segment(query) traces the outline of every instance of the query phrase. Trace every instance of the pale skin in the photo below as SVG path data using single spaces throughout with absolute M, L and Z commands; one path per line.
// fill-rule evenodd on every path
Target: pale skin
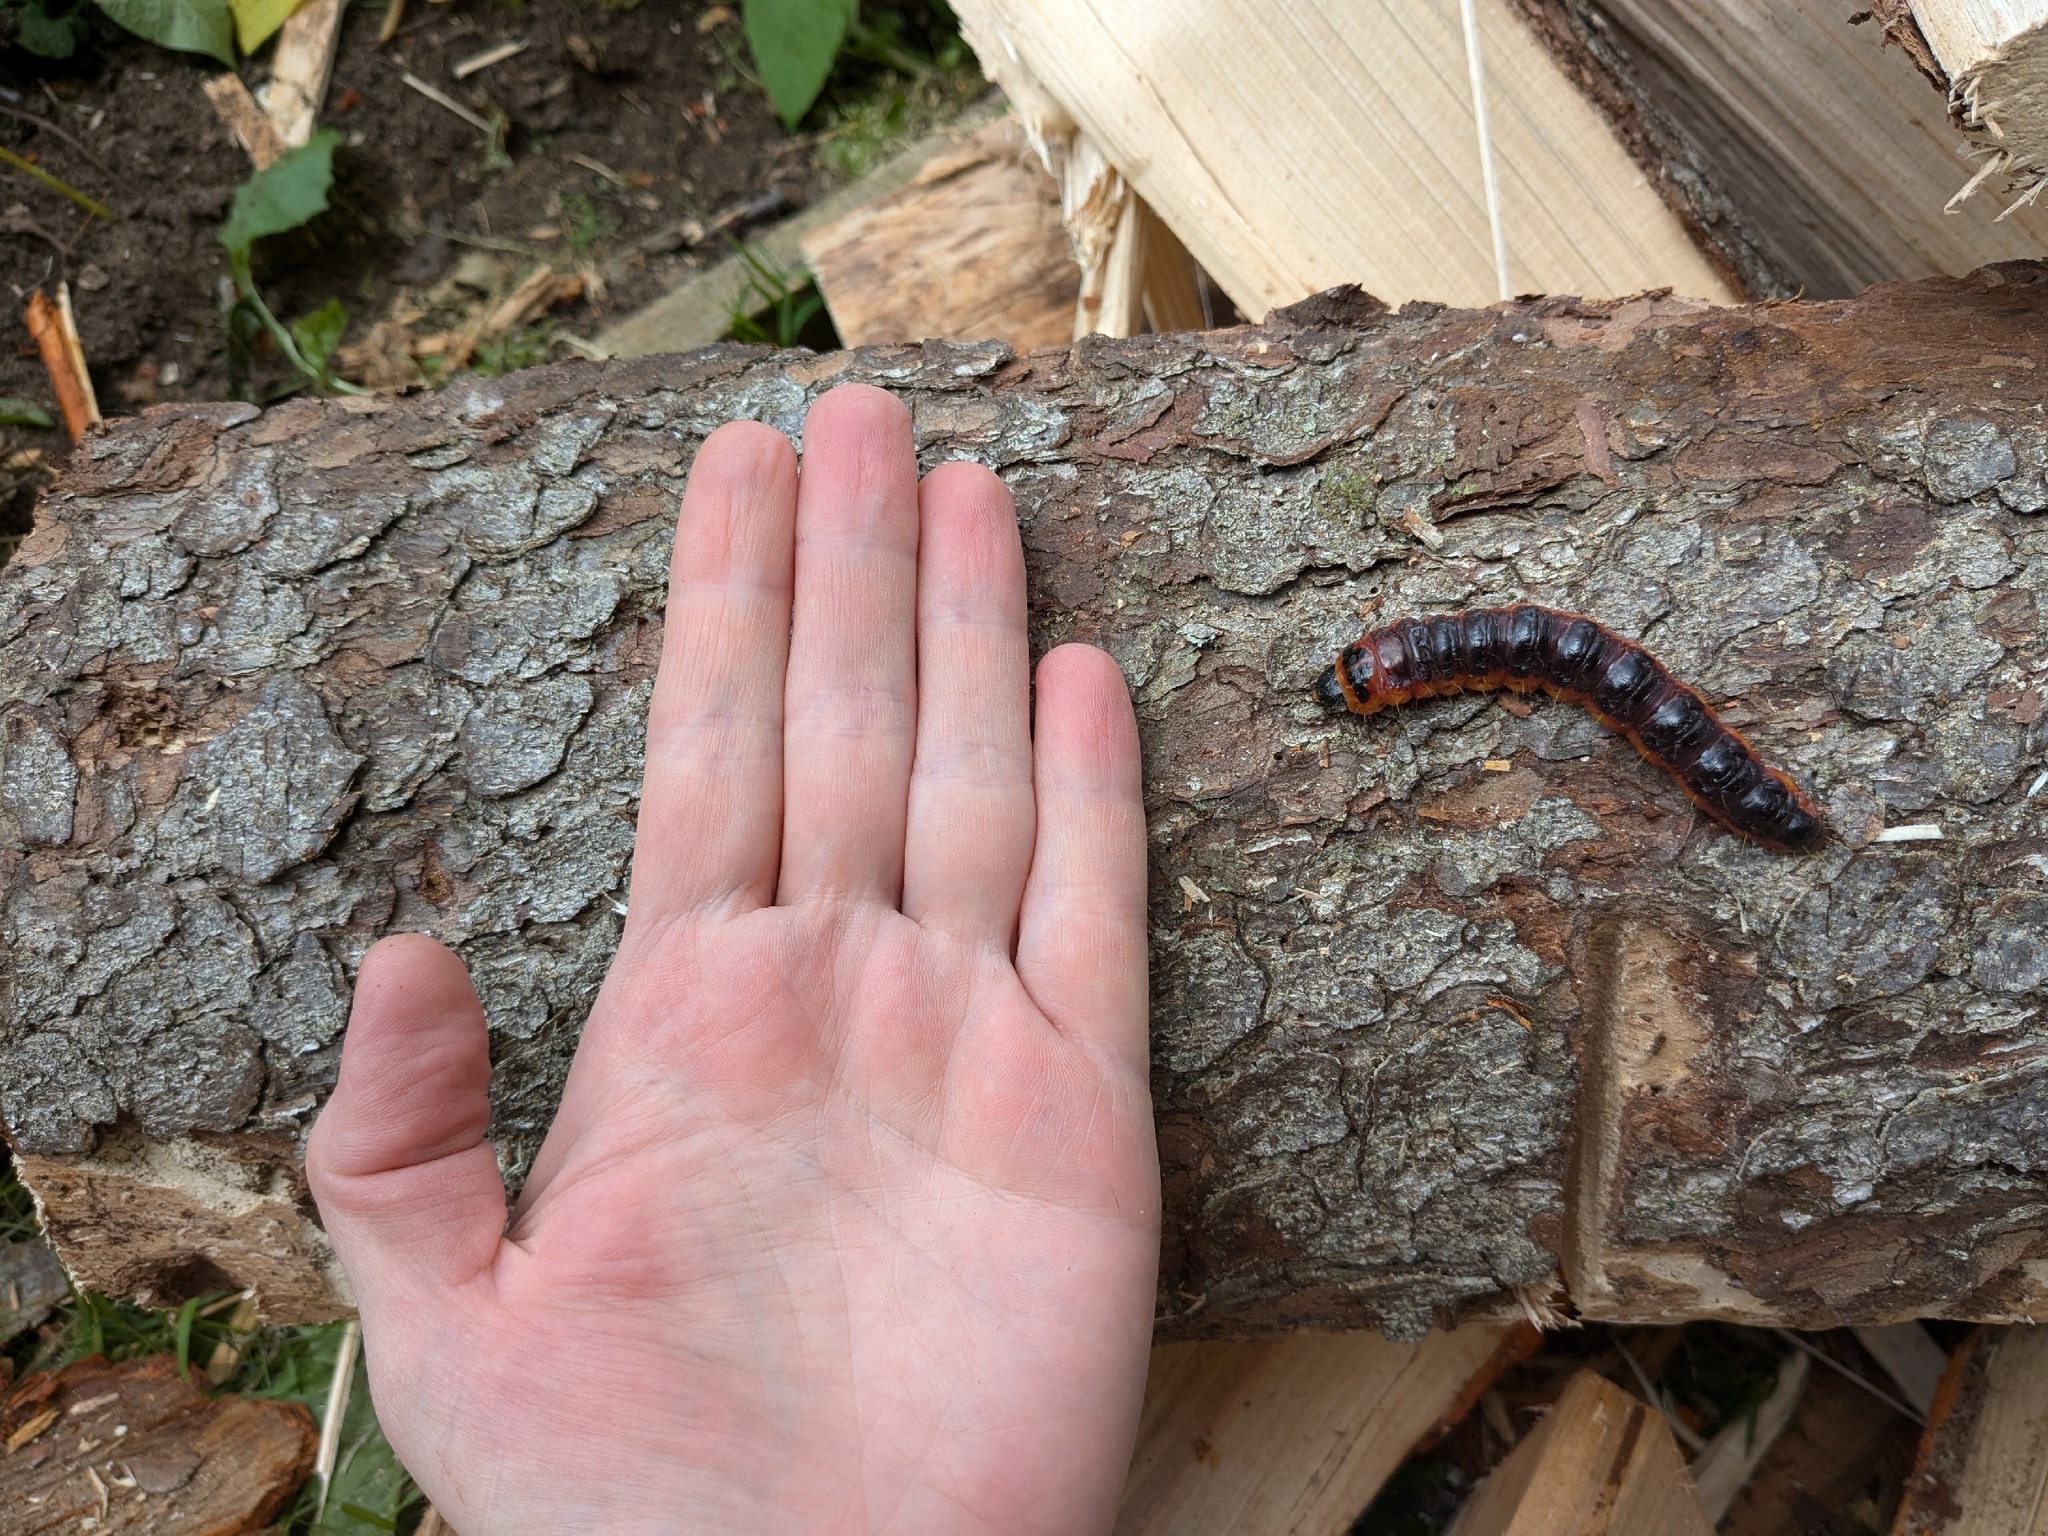
M 1150 1335 L 1160 1191 L 1147 1084 L 1143 821 L 1135 722 L 1115 663 L 1087 646 L 1054 649 L 1030 672 L 1021 549 L 1008 492 L 985 468 L 946 464 L 918 482 L 907 412 L 882 391 L 846 386 L 810 411 L 802 467 L 786 438 L 754 422 L 720 427 L 699 450 L 680 514 L 623 942 L 583 1035 L 555 1122 L 510 1220 L 489 1142 L 485 1019 L 460 960 L 428 937 L 387 938 L 364 958 L 337 1087 L 308 1148 L 312 1189 L 359 1301 L 373 1396 L 392 1446 L 461 1536 L 675 1533 L 1070 1536 L 1109 1530 L 1135 1430 Z

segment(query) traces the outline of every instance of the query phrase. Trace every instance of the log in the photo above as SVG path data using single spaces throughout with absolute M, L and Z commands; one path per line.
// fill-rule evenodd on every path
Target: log
M 1267 1340 L 1163 1344 L 1153 1351 L 1136 1448 L 1116 1522 L 1114 1536 L 1230 1536 L 1252 1530 L 1272 1536 L 1342 1536 L 1415 1446 L 1454 1424 L 1506 1368 L 1527 1357 L 1540 1338 L 1525 1322 L 1510 1326 L 1477 1324 L 1399 1344 L 1370 1333 L 1328 1334 L 1306 1331 Z
M 297 1403 L 233 1396 L 207 1398 L 183 1375 L 173 1356 L 161 1355 L 111 1365 L 96 1355 L 57 1372 L 30 1374 L 0 1397 L 0 1527 L 13 1536 L 49 1536 L 83 1530 L 149 1536 L 172 1531 L 236 1535 L 262 1528 L 298 1490 L 312 1467 L 316 1436 L 311 1414 Z
M 962 32 L 992 75 L 1020 105 L 1032 95 L 1020 73 L 1070 117 L 1081 141 L 1106 163 L 1105 190 L 1134 193 L 1162 219 L 1245 315 L 1259 315 L 1336 283 L 1357 282 L 1390 300 L 1488 303 L 1506 292 L 1622 292 L 1661 285 L 1712 300 L 1734 295 L 1568 78 L 1502 0 L 1474 0 L 1509 286 L 1500 279 L 1460 8 L 1453 3 L 1388 7 L 1351 0 L 1288 0 L 1256 8 L 1206 0 L 960 0 Z M 1104 292 L 1101 331 L 1120 335 L 1115 284 Z M 1069 227 L 1078 231 L 1072 171 L 1067 174 Z
M 1973 170 L 1957 153 L 1963 142 L 1905 48 L 1890 46 L 1880 26 L 1844 26 L 1845 8 L 1824 0 L 1512 0 L 1519 14 L 1604 117 L 1697 241 L 1750 298 L 1846 297 L 1873 283 L 1940 273 L 1961 274 L 1989 262 L 2036 257 L 2048 244 L 2048 209 L 2023 210 L 2001 223 L 1989 198 L 1943 212 Z M 1907 18 L 1904 40 L 1925 51 Z
M 1656 1411 L 1591 1371 L 1582 1371 L 1569 1382 L 1561 1399 L 1534 1430 L 1472 1495 L 1450 1527 L 1449 1536 L 1622 1536 L 1626 1533 L 1654 1532 L 1661 1536 L 1711 1536 L 1714 1527 L 1702 1510 L 1669 1427 Z
M 1155 1094 L 1165 1180 L 1161 1339 L 1377 1325 L 1400 1339 L 1470 1318 L 1726 1319 L 1813 1328 L 1928 1318 L 2048 1318 L 2048 1041 L 2048 798 L 2042 798 L 2048 585 L 2048 267 L 2018 264 L 1821 303 L 1720 310 L 1667 297 L 1401 311 L 1340 291 L 1234 331 L 1102 341 L 1018 359 L 1001 346 L 929 344 L 819 357 L 742 348 L 537 370 L 404 399 L 165 407 L 87 438 L 0 582 L 0 1115 L 64 1257 L 83 1283 L 158 1300 L 255 1284 L 273 1318 L 343 1311 L 293 1156 L 332 1080 L 354 967 L 377 935 L 418 928 L 454 944 L 475 975 L 493 1032 L 495 1136 L 515 1184 L 545 1130 L 578 1029 L 619 936 L 672 517 L 696 443 L 734 416 L 797 431 L 807 401 L 836 381 L 871 380 L 908 401 L 925 463 L 966 456 L 996 466 L 1017 496 L 1038 644 L 1094 640 L 1118 657 L 1140 710 L 1151 833 Z M 1809 859 L 1770 853 L 1697 820 L 1674 783 L 1574 706 L 1475 693 L 1362 720 L 1317 706 L 1315 677 L 1364 620 L 1524 598 L 1584 612 L 1645 643 L 1818 799 L 1831 839 Z

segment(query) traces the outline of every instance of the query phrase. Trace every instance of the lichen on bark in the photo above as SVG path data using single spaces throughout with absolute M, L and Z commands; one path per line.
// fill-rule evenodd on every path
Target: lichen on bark
M 880 383 L 910 403 L 923 462 L 974 457 L 1011 484 L 1027 554 L 1035 646 L 1088 639 L 1119 660 L 1141 717 L 1151 843 L 1155 1090 L 1166 1181 L 1163 1335 L 1370 1322 L 1402 1335 L 1463 1314 L 1552 1305 L 1564 1263 L 1582 1308 L 1603 1315 L 1744 1315 L 1811 1325 L 1912 1315 L 2044 1315 L 2043 1032 L 2048 797 L 2027 798 L 2044 754 L 2048 469 L 2048 274 L 2022 265 L 1825 304 L 1718 311 L 1669 299 L 1524 301 L 1481 312 L 1382 308 L 1340 292 L 1234 332 L 1102 342 L 1016 360 L 998 345 L 874 349 L 820 358 L 737 348 L 603 366 L 567 365 L 402 400 L 163 410 L 89 441 L 0 583 L 0 884 L 6 953 L 0 1115 L 64 1230 L 105 1206 L 105 1181 L 172 1148 L 289 1145 L 332 1085 L 351 976 L 377 935 L 415 928 L 452 943 L 475 977 L 493 1035 L 495 1135 L 513 1181 L 531 1158 L 621 928 L 669 543 L 683 477 L 705 433 L 740 416 L 798 435 L 807 402 L 836 381 Z M 1826 806 L 1834 839 L 1810 860 L 1775 855 L 1700 824 L 1675 786 L 1575 707 L 1468 694 L 1363 720 L 1320 712 L 1313 677 L 1366 621 L 1522 598 L 1585 612 L 1646 644 Z M 187 1199 L 166 1248 L 208 1246 L 209 1276 L 236 1275 L 234 1226 Z M 1940 826 L 1940 842 L 1875 841 L 1901 820 Z M 122 1283 L 170 1296 L 172 1259 Z

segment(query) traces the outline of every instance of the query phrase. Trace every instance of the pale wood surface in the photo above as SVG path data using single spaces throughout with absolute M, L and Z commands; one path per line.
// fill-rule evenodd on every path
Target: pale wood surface
M 1957 1354 L 1942 1391 L 1892 1536 L 2048 1536 L 2048 1331 L 2035 1327 L 1985 1328 Z
M 1138 1443 L 1115 1530 L 1117 1536 L 1341 1536 L 1415 1444 L 1483 1390 L 1523 1341 L 1515 1328 L 1472 1324 L 1452 1332 L 1432 1332 L 1418 1343 L 1391 1343 L 1377 1333 L 1306 1333 L 1261 1341 L 1169 1344 L 1154 1349 Z
M 344 7 L 343 0 L 306 0 L 279 29 L 265 109 L 287 149 L 306 145 L 325 97 L 335 57 Z
M 1338 283 L 1357 282 L 1384 299 L 1489 304 L 1498 297 L 1457 0 L 1286 0 L 1253 9 L 1212 0 L 966 0 L 956 9 L 983 60 L 1015 59 L 1045 87 L 1250 317 Z M 1482 44 L 1512 283 L 1518 291 L 1617 294 L 1661 286 L 1723 302 L 1732 295 L 1605 125 L 1501 0 L 1478 0 Z
M 1948 1354 L 1918 1321 L 1890 1325 L 1857 1327 L 1852 1330 L 1859 1344 L 1884 1370 L 1904 1400 L 1924 1416 L 1932 1407 L 1937 1387 L 1948 1365 Z
M 1951 99 L 1962 107 L 1963 121 L 1980 135 L 1981 148 L 1994 154 L 2007 181 L 2037 194 L 2048 177 L 2048 0 L 1912 0 L 1911 8 L 1924 36 L 1951 79 Z
M 1657 61 L 1641 82 L 1658 93 L 1671 114 L 1690 126 L 1724 125 L 1713 147 L 1723 181 L 1743 183 L 1778 259 L 1812 294 L 1852 294 L 1869 283 L 1943 272 L 1959 275 L 1989 262 L 2039 257 L 2048 246 L 2048 206 L 2025 210 L 1999 223 L 2003 200 L 1981 195 L 1947 215 L 1943 207 L 1975 170 L 1943 103 L 1898 47 L 1886 48 L 1877 26 L 1844 26 L 1842 6 L 1823 0 L 1604 0 L 1615 24 Z
M 1019 352 L 1067 344 L 1081 279 L 1061 218 L 1058 188 L 1026 146 L 1020 125 L 1006 117 L 984 127 L 956 151 L 930 163 L 908 186 L 808 234 L 801 246 L 841 337 L 848 346 L 914 341 L 929 337 L 1003 340 Z
M 1473 1495 L 1451 1528 L 1450 1536 L 1708 1536 L 1713 1527 L 1703 1512 L 1671 1433 L 1662 1416 L 1635 1397 L 1590 1371 L 1576 1375 L 1555 1407 Z

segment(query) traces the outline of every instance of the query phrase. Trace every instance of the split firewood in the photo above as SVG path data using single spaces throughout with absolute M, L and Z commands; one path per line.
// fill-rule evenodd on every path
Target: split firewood
M 296 148 L 308 143 L 324 102 L 336 54 L 345 0 L 305 0 L 279 30 L 264 107 L 286 149 Z
M 1734 1497 L 1718 1526 L 1721 1536 L 1788 1536 L 1824 1528 L 1820 1511 L 1845 1512 L 1867 1532 L 1884 1530 L 1901 1471 L 1910 1464 L 1919 1428 L 1855 1382 L 1816 1364 L 1810 1367 L 1794 1413 Z M 1765 1435 L 1767 1403 L 1757 1414 L 1757 1437 Z M 1844 1520 L 1836 1528 L 1852 1531 L 1857 1526 Z M 1700 1469 L 1697 1461 L 1692 1470 L 1698 1482 Z
M 74 443 L 82 440 L 88 428 L 102 420 L 90 376 L 86 366 L 69 299 L 68 284 L 59 283 L 57 302 L 52 303 L 39 288 L 30 295 L 24 318 L 49 377 L 65 426 Z
M 1093 271 L 1084 242 L 1093 237 L 1113 252 L 1129 194 L 1149 203 L 1245 314 L 1258 315 L 1337 282 L 1357 282 L 1387 298 L 1486 304 L 1502 296 L 1489 203 L 1498 201 L 1513 291 L 1620 292 L 1661 286 L 1719 301 L 1734 294 L 1565 75 L 1502 0 L 1475 0 L 1490 132 L 1482 145 L 1458 7 L 1404 7 L 1397 14 L 1359 0 L 1292 0 L 1251 10 L 1217 0 L 1178 6 L 1172 25 L 1160 25 L 1147 0 L 961 0 L 962 32 L 1013 102 L 1032 103 L 1031 86 L 1073 125 L 1067 208 L 1085 275 Z M 1134 312 L 1113 268 L 1101 286 L 1101 330 L 1112 335 Z M 1498 199 L 1487 190 L 1488 150 L 1496 173 Z
M 1930 1413 L 1938 1385 L 1948 1365 L 1948 1355 L 1919 1322 L 1910 1322 L 1878 1327 L 1864 1326 L 1852 1330 L 1860 1346 L 1878 1363 L 1907 1405 L 1924 1418 Z
M 1027 551 L 1035 645 L 1095 641 L 1123 666 L 1141 718 L 1150 824 L 1153 1084 L 1164 1174 L 1161 1339 L 1374 1325 L 1397 1335 L 1569 1306 L 1607 1320 L 1723 1319 L 1812 1329 L 1920 1318 L 2048 1318 L 2048 1177 L 2027 1130 L 2048 1113 L 2048 899 L 2038 862 L 2048 801 L 2048 368 L 2048 268 L 2016 265 L 1819 303 L 1720 309 L 1665 297 L 1390 313 L 1354 290 L 1228 332 L 1106 340 L 1017 360 L 1000 344 L 927 344 L 820 356 L 742 348 L 518 373 L 402 399 L 169 407 L 87 439 L 0 582 L 0 1112 L 66 1262 L 85 1285 L 164 1298 L 199 1256 L 276 1318 L 344 1311 L 296 1172 L 297 1140 L 331 1087 L 354 969 L 374 937 L 402 928 L 441 936 L 476 975 L 493 1035 L 494 1135 L 515 1184 L 547 1127 L 575 1037 L 619 938 L 671 526 L 692 453 L 715 424 L 744 415 L 794 432 L 807 402 L 836 381 L 871 381 L 908 401 L 926 465 L 971 456 L 1007 478 Z M 1527 599 L 1587 615 L 1642 644 L 1814 798 L 1827 834 L 1812 856 L 1776 854 L 1697 816 L 1679 784 L 1574 705 L 1479 692 L 1360 718 L 1316 703 L 1318 675 L 1366 623 Z
M 1125 338 L 1143 330 L 1146 318 L 1146 235 L 1159 221 L 1145 218 L 1142 201 L 1100 148 L 1012 52 L 982 49 L 983 60 L 1011 104 L 1013 116 L 1058 187 L 1062 215 L 1080 277 L 1070 333 L 1075 340 L 1092 333 Z M 1164 295 L 1154 307 L 1162 314 L 1180 312 L 1173 299 Z
M 1450 1527 L 1449 1536 L 1632 1536 L 1638 1532 L 1663 1536 L 1710 1536 L 1714 1526 L 1702 1510 L 1669 1427 L 1658 1412 L 1590 1370 L 1574 1376 L 1556 1406 L 1476 1490 Z
M 1955 200 L 1960 201 L 1985 183 L 2017 193 L 2005 206 L 2007 213 L 2036 204 L 2048 182 L 2048 0 L 2004 0 L 1988 5 L 1965 0 L 1911 0 L 1911 16 L 1946 76 L 1952 113 L 1974 137 L 1981 167 Z
M 230 73 L 207 80 L 202 88 L 220 119 L 241 143 L 257 170 L 264 169 L 281 157 L 286 148 L 276 126 L 258 105 L 238 75 Z
M 1058 187 L 1025 148 L 1018 123 L 1005 117 L 983 129 L 958 150 L 931 162 L 908 187 L 814 232 L 803 240 L 803 252 L 842 339 L 849 346 L 939 338 L 994 337 L 1022 352 L 1063 344 L 1070 339 L 1080 278 L 1061 219 Z
M 315 1433 L 311 1415 L 299 1404 L 230 1396 L 207 1398 L 181 1375 L 176 1361 L 166 1354 L 113 1366 L 96 1356 L 54 1373 L 31 1374 L 0 1394 L 0 1525 L 12 1536 L 92 1530 L 146 1536 L 169 1531 L 240 1533 L 258 1531 L 299 1490 L 313 1462 Z
M 2044 1468 L 2048 1468 L 2048 1331 L 2029 1327 L 1983 1328 L 1957 1348 L 1943 1382 L 1897 1517 L 1891 1528 L 1892 1536 L 2034 1536 L 2042 1529 Z
M 1153 1351 L 1138 1439 L 1115 1528 L 1116 1536 L 1229 1536 L 1253 1530 L 1271 1536 L 1341 1536 L 1416 1446 L 1457 1421 L 1502 1372 L 1532 1352 L 1540 1335 L 1529 1325 L 1473 1325 L 1401 1345 L 1373 1333 L 1299 1333 L 1272 1340 L 1164 1344 Z
M 1874 0 L 1872 26 L 1844 25 L 1849 8 L 1829 0 L 1510 0 L 1524 21 L 1601 115 L 1702 248 L 1751 297 L 1848 297 L 1872 283 L 1942 272 L 1961 274 L 1989 262 L 2037 257 L 2048 244 L 2048 208 L 2025 209 L 2000 223 L 1999 204 L 1982 197 L 1950 214 L 1942 212 L 1973 168 L 1957 156 L 1962 142 L 1915 65 L 1930 60 L 1902 0 Z M 1972 7 L 1941 1 L 1956 14 Z

